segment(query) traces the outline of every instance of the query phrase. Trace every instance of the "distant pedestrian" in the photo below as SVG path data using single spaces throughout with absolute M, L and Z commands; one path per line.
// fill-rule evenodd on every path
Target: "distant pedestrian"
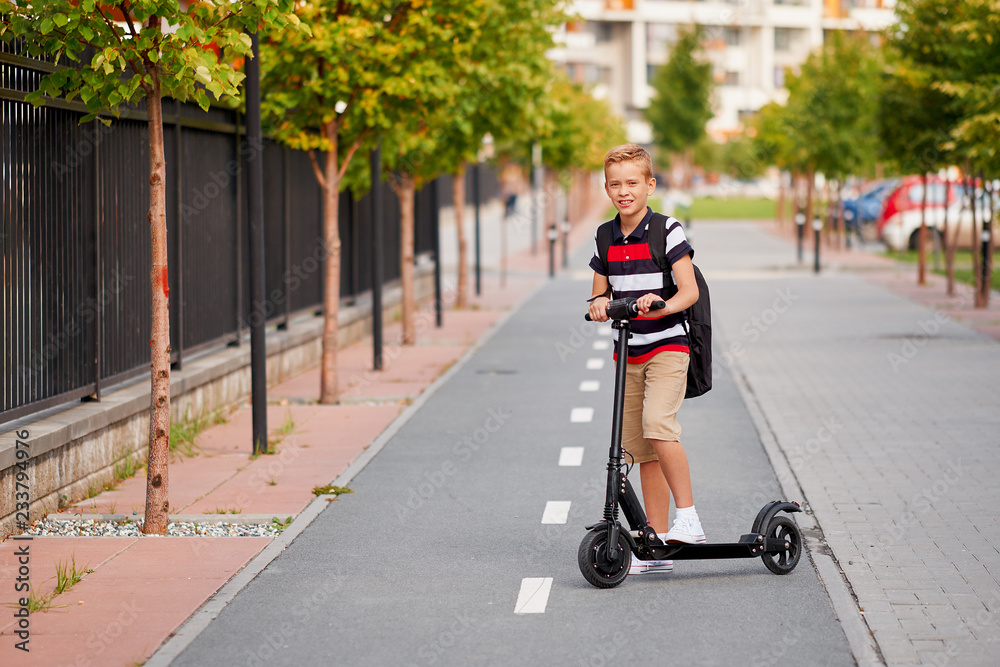
M 628 360 L 616 359 L 616 363 L 627 363 L 622 441 L 625 452 L 639 465 L 642 493 L 648 521 L 663 541 L 678 543 L 704 543 L 706 539 L 694 504 L 688 461 L 680 440 L 681 428 L 676 418 L 685 395 L 689 357 L 688 339 L 682 324 L 683 312 L 700 298 L 692 262 L 694 252 L 679 221 L 666 215 L 666 256 L 677 288 L 676 293 L 665 293 L 663 272 L 651 256 L 648 244 L 648 226 L 654 221 L 654 212 L 646 205 L 656 186 L 650 154 L 637 144 L 625 144 L 609 151 L 604 161 L 605 190 L 619 214 L 603 225 L 611 225 L 613 241 L 604 259 L 597 248 L 589 266 L 594 270 L 590 317 L 600 323 L 608 320 L 606 309 L 610 298 L 636 297 L 640 315 L 633 323 Z M 665 572 L 673 569 L 673 561 L 641 561 L 633 559 L 630 573 Z M 668 530 L 671 491 L 678 510 L 672 527 Z M 662 298 L 667 307 L 651 312 L 650 305 Z

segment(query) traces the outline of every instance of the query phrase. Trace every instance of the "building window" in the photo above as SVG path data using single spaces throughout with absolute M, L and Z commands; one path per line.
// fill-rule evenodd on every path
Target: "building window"
M 741 43 L 741 29 L 737 27 L 724 27 L 723 32 L 723 37 L 727 46 L 739 46 Z
M 589 25 L 593 25 L 593 32 L 597 43 L 605 43 L 611 41 L 612 37 L 612 24 L 609 22 L 594 22 Z
M 668 53 L 669 50 L 677 40 L 677 25 L 666 23 L 654 23 L 652 22 L 647 24 L 647 53 L 659 58 Z
M 774 84 L 775 88 L 785 88 L 785 67 L 774 67 Z
M 647 64 L 647 83 L 652 86 L 659 66 L 650 64 Z
M 775 27 L 774 31 L 774 45 L 775 51 L 779 51 L 786 52 L 792 50 L 798 40 L 800 29 Z
M 735 71 L 726 71 L 725 76 L 723 81 L 723 85 L 730 86 L 740 86 L 740 73 Z

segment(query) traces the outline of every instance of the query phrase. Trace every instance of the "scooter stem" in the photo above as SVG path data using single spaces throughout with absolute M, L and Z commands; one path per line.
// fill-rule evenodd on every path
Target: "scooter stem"
M 605 512 L 605 519 L 613 522 L 617 520 L 618 496 L 617 472 L 621 463 L 622 453 L 622 431 L 628 351 L 628 341 L 631 335 L 630 321 L 626 319 L 613 321 L 612 326 L 620 331 L 616 349 L 617 357 L 612 426 L 612 435 L 609 456 L 607 492 Z

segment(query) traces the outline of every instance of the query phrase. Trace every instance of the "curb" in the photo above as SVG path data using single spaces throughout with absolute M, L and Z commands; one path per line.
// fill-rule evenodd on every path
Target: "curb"
M 145 663 L 147 667 L 165 667 L 178 657 L 244 588 L 289 546 L 294 540 L 327 506 L 337 496 L 319 496 L 303 509 L 289 526 L 218 590 L 168 637 Z M 506 323 L 515 314 L 550 282 L 545 278 L 536 288 L 509 310 L 446 371 L 432 383 L 365 449 L 348 466 L 332 483 L 339 486 L 345 486 L 363 469 L 439 388 L 461 369 Z
M 794 517 L 802 532 L 806 550 L 831 601 L 835 615 L 840 622 L 854 658 L 859 667 L 884 666 L 886 662 L 872 632 L 862 614 L 852 587 L 835 556 L 827 545 L 823 529 L 809 508 L 808 498 L 798 481 L 742 369 L 736 361 L 729 370 L 749 414 L 777 478 L 784 499 L 802 498 L 804 511 Z M 728 338 L 716 327 L 720 339 Z

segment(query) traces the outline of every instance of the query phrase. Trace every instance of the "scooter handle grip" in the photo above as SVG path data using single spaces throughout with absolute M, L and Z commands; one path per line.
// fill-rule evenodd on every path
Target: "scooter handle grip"
M 657 300 L 652 303 L 649 310 L 657 310 L 665 308 L 665 301 L 661 300 Z M 636 305 L 634 300 L 628 306 L 633 316 L 638 314 L 638 309 Z M 585 321 L 592 321 L 589 312 L 585 316 Z

